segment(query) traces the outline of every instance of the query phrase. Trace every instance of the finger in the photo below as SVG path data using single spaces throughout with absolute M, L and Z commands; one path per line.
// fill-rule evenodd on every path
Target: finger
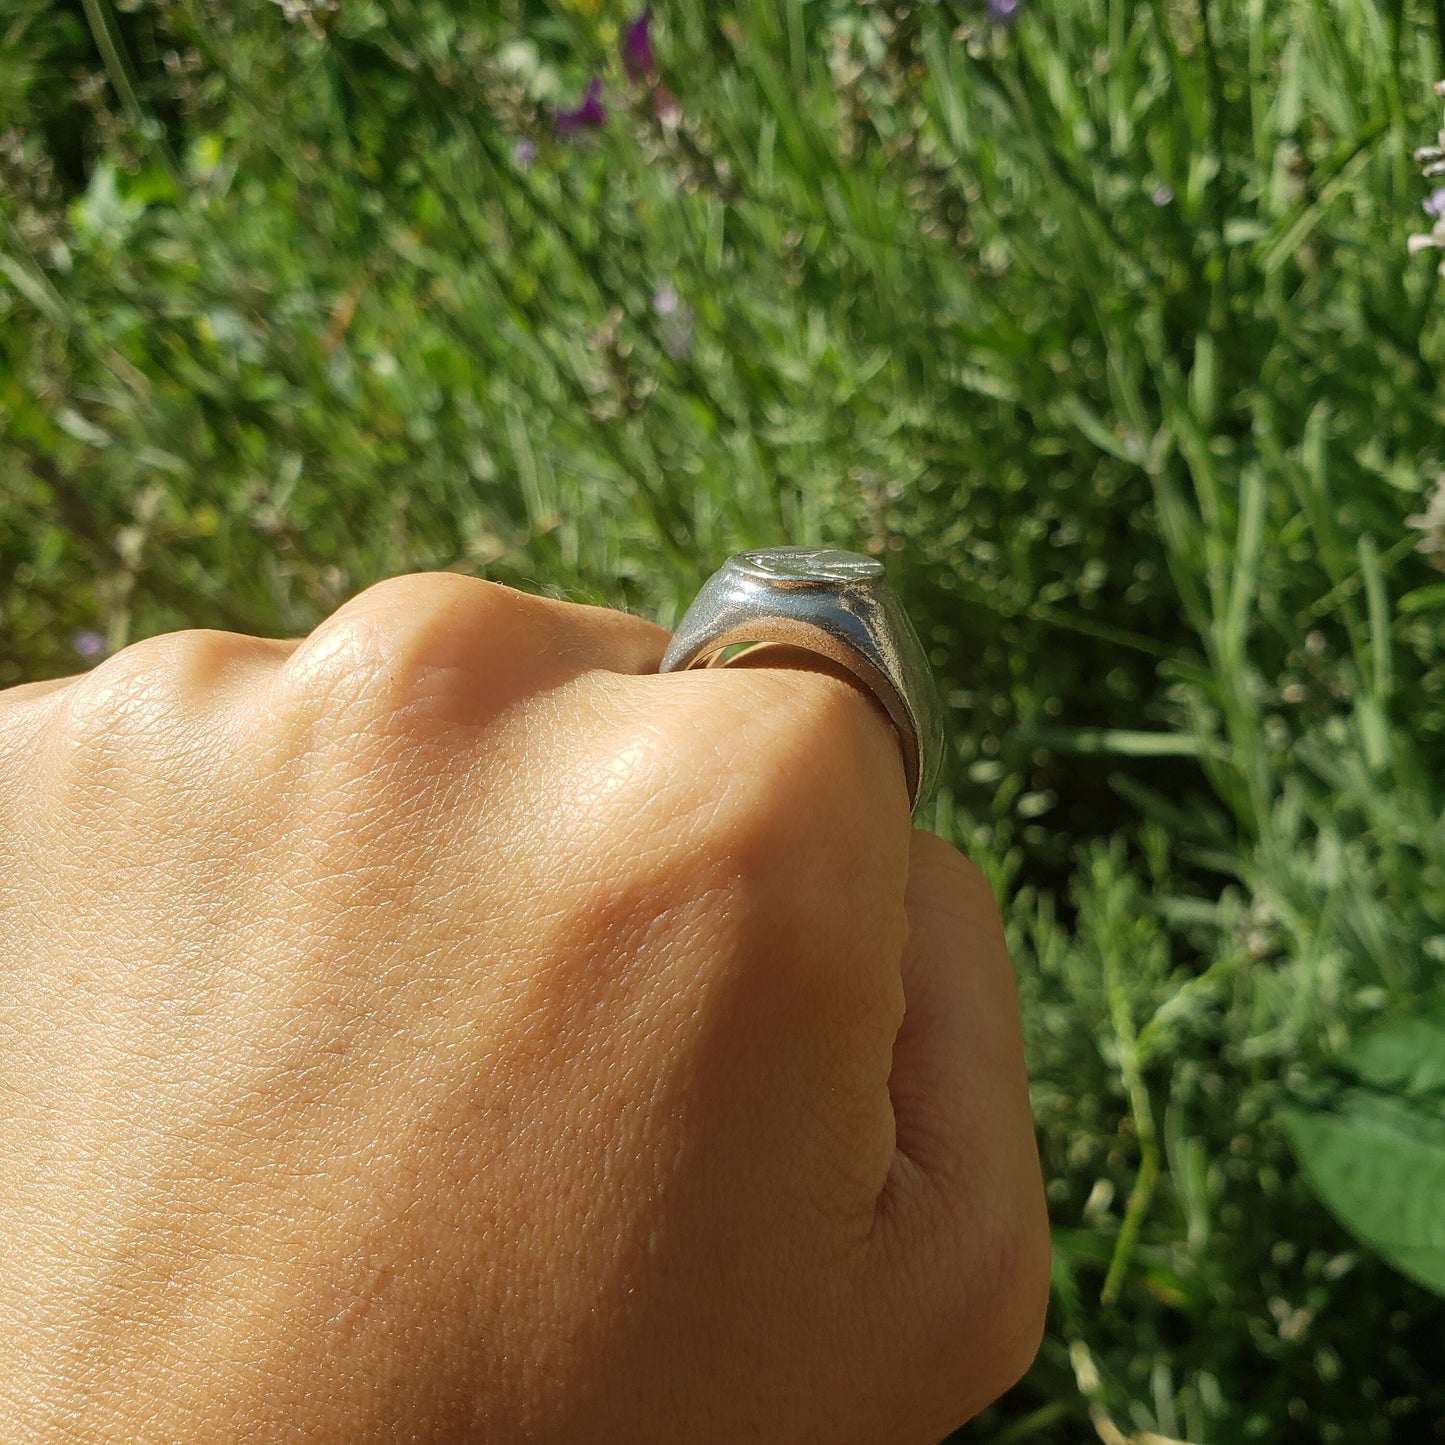
M 903 956 L 904 1018 L 896 1040 L 889 1086 L 897 1122 L 899 1151 L 941 1188 L 979 1187 L 979 1170 L 1003 1171 L 1010 1191 L 1027 1192 L 1038 1176 L 1018 996 L 998 908 L 985 878 L 958 851 L 929 833 L 913 832 L 906 898 L 908 937 Z
M 1048 1294 L 1050 1248 L 1046 1207 L 1031 1115 L 1018 994 L 998 909 L 986 880 L 960 853 L 938 838 L 917 830 L 912 840 L 907 896 L 908 938 L 903 957 L 904 1018 L 896 1040 L 889 1088 L 895 1113 L 897 1153 L 889 1188 L 911 1235 L 909 1246 L 928 1260 L 947 1335 L 951 1317 L 960 1348 L 991 1359 L 998 1391 L 1008 1387 L 1029 1364 L 1038 1345 Z M 980 1319 L 988 1320 L 984 1339 L 977 1338 Z
M 879 697 L 852 671 L 828 657 L 791 644 L 766 643 L 755 646 L 726 665 L 732 669 L 787 669 L 810 672 L 832 677 L 846 684 L 882 725 L 882 731 L 868 730 L 874 739 L 887 738 L 881 750 L 890 755 L 896 750 L 900 766 L 903 766 L 903 744 L 897 729 Z M 891 778 L 895 771 L 887 759 L 881 759 L 877 775 L 885 779 Z
M 713 987 L 708 975 L 727 969 L 741 1016 L 765 1020 L 790 1073 L 789 1096 L 799 1110 L 810 1111 L 812 1133 L 821 1107 L 837 1125 L 819 1149 L 847 1142 L 848 1168 L 867 1182 L 870 1213 L 893 1156 L 892 1117 L 887 1088 L 893 1045 L 903 1010 L 900 965 L 905 933 L 904 902 L 911 826 L 901 751 L 887 714 L 852 681 L 830 675 L 802 654 L 795 666 L 705 668 L 642 679 L 634 691 L 638 715 L 659 741 L 657 766 L 647 771 L 648 796 L 636 799 L 629 821 L 642 848 L 647 837 L 671 839 L 670 856 L 684 858 L 693 888 L 735 893 L 739 905 L 721 918 L 767 918 L 768 933 L 742 947 L 717 950 L 711 969 L 693 968 L 696 988 Z
M 857 910 L 867 912 L 885 895 L 900 915 L 909 831 L 909 807 L 898 735 L 882 706 L 852 675 L 801 649 L 777 648 L 768 664 L 740 664 L 664 675 L 646 682 L 653 716 L 667 719 L 676 735 L 686 740 L 684 786 L 709 799 L 716 821 L 733 820 L 776 858 L 786 890 L 823 890 L 816 909 L 831 921 Z

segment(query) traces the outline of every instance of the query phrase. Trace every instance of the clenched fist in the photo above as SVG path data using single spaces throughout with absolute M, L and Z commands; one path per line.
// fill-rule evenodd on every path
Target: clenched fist
M 989 889 L 952 848 L 911 829 L 898 744 L 881 711 L 851 683 L 806 667 L 736 668 L 657 676 L 667 634 L 632 616 L 541 599 L 458 575 L 395 578 L 356 596 L 300 643 L 193 630 L 138 642 L 83 676 L 0 693 L 0 1439 L 19 1442 L 613 1442 L 930 1445 L 1012 1384 L 1036 1352 L 1047 1294 L 1048 1240 L 1011 970 Z

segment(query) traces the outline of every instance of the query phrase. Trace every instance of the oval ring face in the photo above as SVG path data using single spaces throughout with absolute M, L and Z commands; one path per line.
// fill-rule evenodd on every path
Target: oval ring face
M 876 559 L 848 551 L 825 548 L 788 547 L 752 551 L 739 554 L 733 561 L 773 582 L 818 585 L 847 585 L 880 579 L 884 574 L 884 567 Z

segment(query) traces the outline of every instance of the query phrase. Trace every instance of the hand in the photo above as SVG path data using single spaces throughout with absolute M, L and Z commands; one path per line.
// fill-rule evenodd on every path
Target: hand
M 849 683 L 816 671 L 742 668 L 656 676 L 667 634 L 631 616 L 540 599 L 453 574 L 399 577 L 360 594 L 299 643 L 192 630 L 138 642 L 83 676 L 0 693 L 0 1438 L 18 1441 L 860 1442 L 933 1442 L 1012 1384 L 1037 1350 L 1047 1292 L 1048 1239 L 1012 975 L 990 891 L 954 850 L 910 826 L 897 741 L 878 708 Z

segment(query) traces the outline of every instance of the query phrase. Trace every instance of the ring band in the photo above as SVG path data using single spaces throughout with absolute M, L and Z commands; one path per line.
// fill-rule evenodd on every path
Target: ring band
M 936 779 L 942 752 L 942 723 L 936 688 L 924 649 L 895 592 L 885 583 L 883 565 L 871 557 L 842 550 L 784 547 L 736 553 L 708 579 L 683 617 L 661 663 L 661 673 L 729 664 L 741 651 L 764 645 L 788 645 L 814 652 L 843 667 L 878 698 L 899 734 L 911 807 L 916 810 Z

